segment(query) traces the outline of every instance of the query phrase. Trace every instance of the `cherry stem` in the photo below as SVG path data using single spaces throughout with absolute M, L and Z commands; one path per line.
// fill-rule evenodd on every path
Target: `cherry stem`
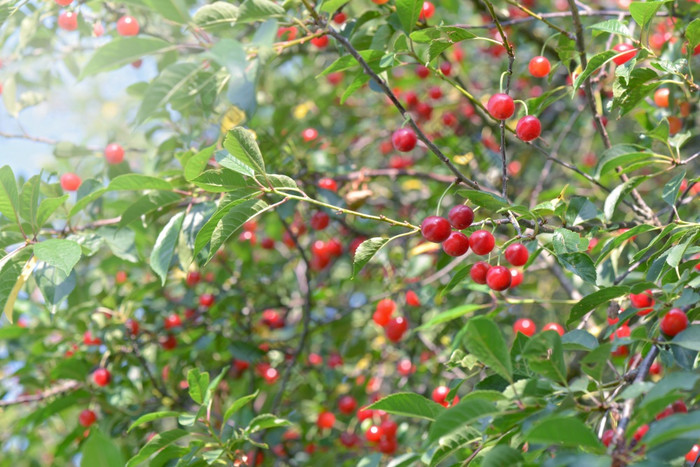
M 499 86 L 499 90 L 502 94 L 504 92 L 503 81 L 505 76 L 509 74 L 509 72 L 507 71 L 505 71 L 501 74 Z
M 437 217 L 438 216 L 440 215 L 440 211 L 441 205 L 443 200 L 447 194 L 455 185 L 454 181 L 444 190 L 437 204 L 436 213 Z
M 514 100 L 515 103 L 519 103 L 522 104 L 525 109 L 525 115 L 529 115 L 529 112 L 528 107 L 525 101 L 521 100 L 517 99 L 519 100 Z
M 541 51 L 540 56 L 544 56 L 545 51 L 548 43 L 551 39 L 561 34 L 561 33 L 558 32 L 548 37 L 543 44 Z

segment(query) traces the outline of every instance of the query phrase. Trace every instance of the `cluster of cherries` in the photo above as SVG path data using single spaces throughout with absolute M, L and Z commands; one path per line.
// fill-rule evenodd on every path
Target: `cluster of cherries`
M 138 34 L 140 29 L 138 21 L 133 16 L 125 15 L 118 19 L 116 26 L 117 33 L 124 37 L 134 36 Z M 59 14 L 57 21 L 58 28 L 68 31 L 75 31 L 78 27 L 78 13 L 75 11 L 64 11 Z M 93 24 L 93 34 L 97 37 L 104 35 L 104 27 L 100 21 Z M 74 0 L 55 0 L 55 3 L 62 7 L 66 7 L 72 4 Z
M 104 156 L 108 164 L 116 165 L 122 163 L 125 152 L 123 147 L 116 143 L 110 143 L 105 147 Z M 82 184 L 82 180 L 80 176 L 72 172 L 68 172 L 61 175 L 60 180 L 60 184 L 63 190 L 71 192 L 77 191 Z
M 396 302 L 388 297 L 378 302 L 372 317 L 373 321 L 378 325 L 384 328 L 387 338 L 393 342 L 399 342 L 407 330 L 409 325 L 407 319 L 402 316 L 392 317 L 397 308 Z M 420 305 L 420 300 L 415 292 L 409 290 L 406 294 L 406 301 L 407 305 L 416 307 Z
M 359 421 L 372 420 L 373 423 L 366 428 L 365 433 L 365 440 L 375 447 L 379 451 L 386 454 L 393 454 L 396 450 L 398 446 L 396 436 L 398 428 L 398 424 L 387 415 L 385 411 L 368 409 L 361 407 L 356 413 Z M 319 429 L 324 430 L 330 430 L 336 425 L 336 417 L 334 413 L 326 410 L 318 414 L 316 423 Z M 351 395 L 344 395 L 338 401 L 338 410 L 345 415 L 352 415 L 357 410 L 357 402 Z M 345 447 L 350 448 L 359 446 L 363 441 L 357 434 L 347 431 L 340 435 L 340 441 Z

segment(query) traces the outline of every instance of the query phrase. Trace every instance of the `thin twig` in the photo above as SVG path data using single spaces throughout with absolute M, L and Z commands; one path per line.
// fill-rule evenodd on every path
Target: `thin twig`
M 11 400 L 0 400 L 0 407 L 4 407 L 26 403 L 41 401 L 45 399 L 78 389 L 82 385 L 78 381 L 72 380 L 66 380 L 61 382 L 60 382 L 54 386 L 38 393 L 29 395 L 23 395 Z

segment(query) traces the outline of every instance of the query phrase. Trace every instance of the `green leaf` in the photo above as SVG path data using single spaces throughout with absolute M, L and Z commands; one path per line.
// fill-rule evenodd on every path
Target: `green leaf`
M 4 256 L 0 261 L 0 307 L 2 307 L 9 322 L 12 323 L 13 319 L 14 304 L 19 291 L 17 284 L 21 287 L 24 283 L 21 278 L 24 270 L 24 266 L 31 257 L 31 253 L 30 249 L 20 247 L 12 252 Z
M 234 25 L 238 17 L 239 12 L 239 8 L 236 6 L 224 1 L 216 1 L 210 4 L 204 5 L 197 10 L 193 16 L 193 22 L 203 29 L 210 29 L 222 26 L 226 26 L 230 27 Z
M 183 222 L 184 218 L 184 211 L 178 213 L 172 217 L 161 231 L 156 239 L 150 258 L 150 264 L 152 269 L 161 279 L 161 285 L 165 285 L 167 277 L 168 270 L 170 266 Z
M 565 215 L 568 224 L 574 225 L 578 225 L 584 222 L 597 217 L 599 213 L 595 205 L 588 199 L 584 197 L 576 196 L 571 198 Z
M 648 176 L 640 176 L 636 177 L 632 177 L 623 183 L 615 187 L 606 198 L 604 205 L 604 216 L 607 221 L 611 220 L 615 210 L 619 204 L 620 201 L 630 192 L 643 182 L 649 178 Z
M 120 467 L 124 466 L 124 460 L 120 450 L 109 437 L 106 437 L 98 428 L 94 427 L 90 429 L 90 435 L 87 440 L 82 446 L 81 450 L 82 454 L 80 463 L 81 467 L 92 467 L 96 466 L 107 467 Z
M 684 170 L 679 173 L 666 184 L 663 189 L 662 193 L 662 197 L 665 202 L 671 206 L 675 205 L 675 203 L 679 195 L 682 182 L 686 175 L 686 171 Z
M 417 331 L 429 329 L 439 324 L 445 323 L 461 317 L 465 317 L 475 311 L 489 307 L 489 305 L 466 304 L 468 305 L 461 305 L 443 312 L 441 312 L 434 316 L 427 322 L 415 329 Z
M 575 80 L 572 91 L 572 98 L 576 96 L 577 91 L 586 78 L 587 78 L 594 72 L 604 65 L 619 53 L 611 49 L 592 56 L 588 61 L 586 68 Z
M 688 413 L 678 413 L 664 418 L 651 424 L 648 432 L 644 438 L 644 444 L 649 448 L 681 438 L 691 439 L 696 440 L 700 434 L 700 411 L 696 410 Z
M 601 304 L 606 303 L 613 299 L 629 293 L 629 288 L 625 286 L 614 286 L 601 289 L 585 297 L 572 307 L 571 312 L 567 321 L 567 326 L 583 317 L 588 312 L 594 309 Z
M 181 429 L 175 429 L 173 430 L 167 431 L 160 433 L 155 436 L 144 446 L 141 449 L 135 456 L 130 459 L 126 465 L 126 467 L 133 467 L 145 461 L 153 454 L 177 440 L 190 434 L 186 431 Z
M 3 79 L 3 90 L 2 95 L 3 103 L 8 114 L 17 119 L 20 110 L 20 106 L 17 100 L 16 78 L 14 74 L 11 74 Z
M 604 452 L 604 447 L 593 432 L 583 422 L 572 416 L 556 415 L 538 421 L 530 430 L 525 433 L 525 439 L 530 442 L 534 443 L 551 444 L 575 448 L 589 448 L 595 452 L 601 451 Z
M 596 265 L 603 261 L 607 256 L 608 253 L 619 246 L 632 237 L 652 230 L 658 230 L 658 227 L 644 224 L 642 225 L 636 226 L 629 230 L 619 235 L 617 235 L 611 239 L 605 244 L 596 261 Z
M 680 264 L 686 251 L 691 245 L 695 244 L 696 239 L 700 236 L 700 231 L 691 232 L 690 232 L 684 237 L 685 241 L 684 242 L 674 246 L 667 251 L 666 263 L 670 266 L 674 268 L 678 267 Z
M 652 19 L 656 14 L 659 8 L 672 0 L 664 0 L 660 1 L 639 2 L 641 1 L 632 2 L 629 6 L 629 10 L 631 15 L 637 24 L 643 29 Z
M 515 466 L 523 463 L 523 457 L 521 452 L 507 445 L 497 445 L 491 449 L 485 454 L 481 463 L 481 467 L 496 467 Z
M 95 52 L 82 71 L 79 78 L 81 80 L 85 78 L 105 71 L 109 71 L 131 63 L 141 58 L 146 55 L 161 53 L 174 48 L 173 44 L 157 38 L 131 37 L 114 39 L 98 49 Z
M 123 229 L 111 226 L 105 226 L 97 229 L 97 234 L 102 237 L 114 255 L 126 261 L 135 263 L 139 260 L 135 246 L 135 231 L 128 229 Z
M 330 13 L 334 12 L 344 5 L 350 1 L 348 0 L 328 0 L 324 1 L 320 9 L 321 12 Z
M 110 183 L 107 188 L 108 191 L 141 191 L 149 189 L 158 190 L 171 190 L 172 186 L 170 183 L 160 178 L 141 174 L 129 173 L 131 174 L 125 174 L 115 177 Z
M 467 350 L 486 365 L 492 368 L 495 372 L 509 381 L 513 382 L 511 359 L 506 344 L 505 340 L 498 326 L 490 319 L 482 317 L 479 317 L 470 319 L 465 328 L 465 333 L 462 341 Z
M 593 335 L 586 331 L 578 329 L 575 329 L 564 334 L 561 338 L 563 348 L 567 350 L 592 350 L 598 347 L 598 341 Z
M 189 20 L 189 16 L 187 6 L 180 0 L 145 0 L 145 3 L 151 7 L 154 10 L 161 14 L 164 18 L 169 20 L 178 24 L 186 24 Z
M 696 351 L 700 351 L 700 325 L 692 325 L 677 335 L 671 340 L 671 344 L 675 345 L 692 350 Z
M 62 239 L 50 239 L 37 243 L 34 247 L 34 252 L 37 258 L 42 261 L 61 270 L 68 275 L 80 259 L 82 252 L 80 245 L 73 241 Z
M 556 257 L 559 263 L 569 271 L 575 274 L 591 284 L 595 284 L 597 280 L 597 274 L 595 266 L 589 255 L 585 253 L 578 252 L 576 253 L 566 253 Z
M 194 63 L 175 63 L 164 69 L 150 84 L 144 95 L 135 120 L 136 125 L 142 123 L 149 117 L 159 110 L 163 109 L 170 100 L 179 93 L 184 92 L 190 84 L 193 79 L 202 68 L 202 65 Z
M 0 214 L 4 215 L 9 220 L 16 223 L 18 226 L 20 223 L 19 219 L 20 203 L 16 180 L 12 170 L 9 166 L 5 165 L 0 170 Z
M 198 369 L 194 368 L 188 371 L 187 378 L 189 395 L 198 405 L 203 403 L 205 394 L 209 385 L 209 374 L 206 372 L 200 373 Z
M 382 410 L 392 414 L 411 417 L 421 418 L 433 421 L 446 410 L 443 406 L 423 396 L 413 393 L 402 392 L 389 395 L 368 406 L 367 409 L 378 410 Z
M 129 426 L 127 433 L 132 431 L 134 428 L 155 420 L 166 418 L 177 417 L 180 413 L 173 411 L 160 411 L 158 412 L 154 412 L 143 415 L 140 417 Z
M 492 193 L 472 190 L 459 190 L 457 194 L 463 196 L 474 204 L 489 210 L 495 211 L 510 206 L 507 200 L 499 196 Z
M 552 236 L 552 244 L 557 255 L 564 255 L 568 253 L 575 253 L 586 249 L 588 242 L 582 239 L 578 233 L 562 228 L 557 228 Z
M 233 191 L 247 194 L 259 191 L 254 188 L 248 188 L 244 179 L 237 173 L 228 169 L 219 169 L 215 170 L 208 170 L 204 172 L 196 178 L 192 180 L 193 184 L 209 192 L 220 193 L 227 192 L 231 195 Z
M 216 161 L 223 167 L 241 174 L 253 177 L 255 176 L 255 171 L 253 168 L 236 158 L 225 150 L 221 150 L 216 152 L 215 157 Z
M 344 55 L 335 60 L 334 62 L 321 72 L 318 76 L 319 77 L 325 76 L 333 72 L 344 71 L 354 67 L 359 66 L 359 64 L 353 56 L 349 55 Z M 379 62 L 384 55 L 384 52 L 377 50 L 363 50 L 358 52 L 361 57 L 369 64 Z
M 620 35 L 624 37 L 633 38 L 626 24 L 619 20 L 611 19 L 587 27 L 594 30 L 593 34 L 594 38 L 604 32 L 606 32 L 617 35 Z
M 216 146 L 210 146 L 201 150 L 187 161 L 184 167 L 184 176 L 187 181 L 191 181 L 200 175 L 204 170 L 216 150 Z
M 526 359 L 529 367 L 535 372 L 543 376 L 552 380 L 566 385 L 567 381 L 567 372 L 563 354 L 562 343 L 559 334 L 554 331 L 548 331 L 534 335 L 524 347 L 523 355 Z
M 32 225 L 32 229 L 36 232 L 37 228 L 36 222 L 37 218 L 38 202 L 39 198 L 41 183 L 40 175 L 35 175 L 28 180 L 23 186 L 19 196 L 20 213 L 21 217 Z
M 468 428 L 470 424 L 486 416 L 496 413 L 498 411 L 495 405 L 490 401 L 478 398 L 472 398 L 463 400 L 454 406 L 443 411 L 430 426 L 428 438 L 431 443 L 440 440 L 441 445 L 446 443 L 453 437 L 459 434 L 464 428 Z
M 256 398 L 259 392 L 257 389 L 254 393 L 237 399 L 226 411 L 223 418 L 223 423 L 225 423 L 239 410 L 247 404 Z
M 138 219 L 142 216 L 158 209 L 164 208 L 182 199 L 180 194 L 169 191 L 153 191 L 144 195 L 134 202 L 122 213 L 119 225 L 123 228 Z
M 228 132 L 223 144 L 224 148 L 234 157 L 244 164 L 253 167 L 256 173 L 261 174 L 265 174 L 265 164 L 261 153 L 256 142 L 252 132 L 241 127 L 237 127 Z
M 685 35 L 689 42 L 690 50 L 693 50 L 700 42 L 700 19 L 697 18 L 690 22 L 686 29 Z
M 396 12 L 403 29 L 409 35 L 417 23 L 423 3 L 423 0 L 396 0 Z
M 271 207 L 265 201 L 253 199 L 241 203 L 233 207 L 217 222 L 210 239 L 211 245 L 209 253 L 209 259 L 211 259 L 218 249 L 246 222 L 260 214 Z M 196 238 L 199 240 L 199 233 Z
M 265 20 L 274 17 L 284 16 L 285 10 L 280 6 L 269 0 L 245 0 L 240 7 L 237 22 L 240 23 L 245 23 Z
M 273 428 L 292 425 L 289 421 L 280 418 L 275 415 L 271 414 L 261 414 L 252 419 L 249 424 L 246 430 L 247 433 L 254 433 L 259 431 L 268 429 Z
M 48 220 L 53 213 L 61 206 L 62 206 L 69 197 L 70 195 L 66 194 L 59 197 L 51 198 L 47 198 L 41 201 L 38 208 L 36 224 L 38 227 L 42 227 Z
M 379 237 L 373 237 L 362 242 L 357 249 L 354 256 L 353 265 L 353 273 L 352 278 L 354 278 L 381 248 L 388 243 L 390 239 Z

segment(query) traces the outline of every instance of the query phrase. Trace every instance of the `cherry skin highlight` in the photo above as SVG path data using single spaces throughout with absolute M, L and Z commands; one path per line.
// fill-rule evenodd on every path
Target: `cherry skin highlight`
M 487 104 L 487 110 L 491 116 L 499 120 L 505 120 L 509 118 L 513 115 L 515 108 L 514 101 L 509 95 L 502 93 L 497 93 L 490 98 Z
M 486 278 L 486 282 L 489 287 L 493 290 L 500 291 L 506 290 L 511 284 L 512 277 L 510 271 L 506 267 L 502 266 L 494 266 L 487 271 Z
M 421 225 L 421 232 L 423 237 L 428 241 L 435 243 L 440 243 L 446 240 L 450 236 L 451 230 L 450 223 L 445 219 L 439 216 L 430 216 L 425 218 Z
M 541 133 L 541 125 L 540 121 L 536 116 L 528 115 L 521 118 L 518 122 L 516 126 L 516 136 L 523 141 L 528 142 L 533 140 L 539 137 Z
M 486 255 L 492 251 L 495 246 L 495 239 L 491 233 L 487 231 L 483 230 L 478 230 L 473 232 L 469 238 L 469 243 L 472 250 L 474 254 L 482 256 Z
M 517 320 L 514 324 L 513 329 L 516 334 L 520 332 L 524 334 L 530 338 L 536 332 L 536 328 L 534 322 L 527 318 L 522 318 Z
M 465 205 L 455 205 L 449 212 L 448 217 L 449 221 L 454 228 L 458 230 L 462 230 L 468 228 L 472 223 L 474 218 L 474 214 L 473 210 L 469 207 Z
M 412 129 L 408 128 L 401 128 L 392 133 L 392 143 L 395 149 L 401 152 L 406 152 L 410 151 L 416 147 L 417 141 L 417 137 L 415 133 Z

